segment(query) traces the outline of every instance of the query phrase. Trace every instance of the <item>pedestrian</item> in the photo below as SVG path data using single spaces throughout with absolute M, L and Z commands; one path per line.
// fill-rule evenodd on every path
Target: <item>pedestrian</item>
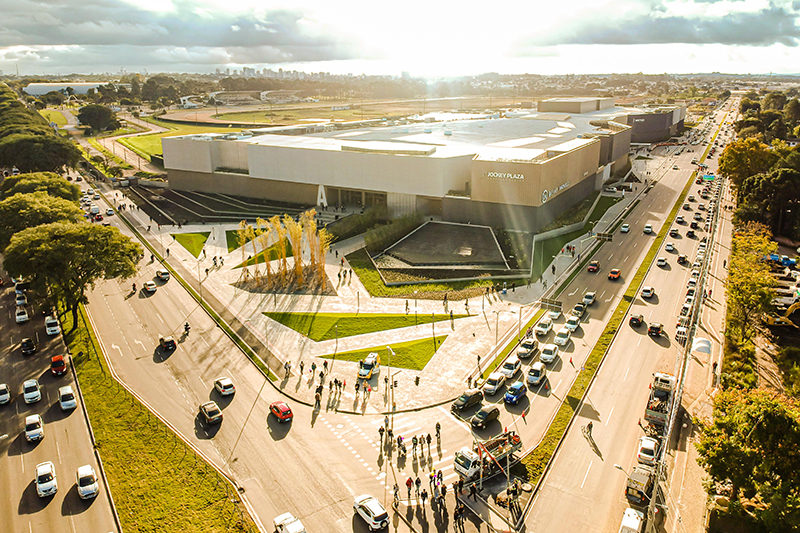
M 170 252 L 168 248 L 166 250 L 166 256 L 168 257 L 170 256 Z
M 445 500 L 447 492 L 447 485 L 443 483 L 441 485 L 441 497 L 443 504 L 445 501 Z
M 456 497 L 460 494 L 460 490 L 461 480 L 459 479 L 458 481 L 454 481 L 452 485 L 452 488 L 454 493 Z
M 341 261 L 341 267 L 344 267 L 344 259 L 342 256 Z
M 388 415 L 389 414 L 385 415 L 384 422 L 385 427 L 387 427 L 388 428 L 390 424 L 390 420 Z
M 358 381 L 357 381 L 354 387 L 355 387 L 355 395 L 358 396 L 359 392 L 360 385 Z
M 215 255 L 213 258 L 213 266 L 216 267 L 217 267 L 217 259 Z
M 429 485 L 432 489 L 434 487 L 436 480 L 436 475 L 435 471 L 431 471 L 429 474 Z
M 336 250 L 335 253 L 335 258 L 339 259 L 338 258 L 338 250 Z
M 367 386 L 367 391 L 366 398 L 370 398 L 369 397 L 371 393 L 371 389 L 372 390 L 370 385 Z
M 423 489 L 421 495 L 422 501 L 422 505 L 424 508 L 427 499 L 428 497 L 428 493 L 426 489 Z
M 409 312 L 409 303 L 407 299 L 405 302 L 405 313 L 408 314 Z
M 342 385 L 342 389 L 343 391 L 346 387 L 346 380 L 343 380 Z
M 331 381 L 329 383 L 329 394 L 333 394 L 334 383 L 335 382 Z
M 419 477 L 420 476 L 417 476 L 414 483 L 415 485 L 415 492 L 418 497 L 420 493 L 421 482 L 422 483 Z
M 304 361 L 302 361 L 299 363 L 300 371 L 300 375 L 302 376 L 304 369 Z
M 726 265 L 727 263 L 725 259 L 723 262 L 723 268 L 726 268 Z
M 408 497 L 409 501 L 411 497 L 411 492 L 413 484 L 413 481 L 411 477 L 408 477 L 406 484 L 408 492 Z
M 314 361 L 311 366 L 311 369 L 312 379 L 316 369 L 316 364 Z
M 209 268 L 206 268 L 205 271 L 206 277 L 208 276 L 209 272 Z
M 453 315 L 453 310 L 450 310 L 450 318 L 451 322 L 452 322 L 454 318 Z
M 432 505 L 435 503 L 440 503 L 440 491 L 438 485 L 437 485 L 433 487 L 432 496 Z
M 222 257 L 219 258 L 220 264 L 220 266 L 224 266 L 224 258 Z
M 340 284 L 341 282 L 341 272 L 339 272 L 337 273 L 338 281 Z
M 381 426 L 378 431 L 379 433 L 381 443 L 382 441 L 383 443 L 383 438 L 385 430 L 383 426 Z
M 328 362 L 326 359 L 323 364 L 323 369 L 326 374 L 328 370 Z
M 206 259 L 206 251 L 207 250 L 203 249 L 203 259 Z
M 556 270 L 556 266 L 552 264 L 551 269 L 552 274 L 555 274 Z
M 412 453 L 416 453 L 417 444 L 418 444 L 417 436 L 415 434 L 412 439 Z
M 477 490 L 475 485 L 473 484 L 471 485 L 470 486 L 470 496 L 472 496 L 473 500 L 477 500 Z
M 351 267 L 349 270 L 349 274 L 352 279 L 353 273 L 353 271 Z
M 324 374 L 322 370 L 321 370 L 319 374 L 321 384 L 323 382 L 324 378 Z
M 430 449 L 432 438 L 430 433 L 426 435 L 426 440 L 429 451 L 430 451 Z
M 716 361 L 713 363 L 712 370 L 712 374 L 714 374 L 715 375 L 717 370 L 718 364 Z
M 319 392 L 316 392 L 315 395 L 315 408 L 319 408 L 321 405 L 321 396 Z
M 443 474 L 442 470 L 438 470 L 437 475 L 436 473 L 437 481 L 437 482 L 441 484 L 443 481 Z

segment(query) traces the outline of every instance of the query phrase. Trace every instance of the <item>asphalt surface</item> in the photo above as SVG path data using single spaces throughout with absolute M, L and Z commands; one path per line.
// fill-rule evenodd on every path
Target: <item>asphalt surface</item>
M 28 305 L 31 321 L 21 324 L 15 322 L 15 291 L 8 277 L 4 275 L 5 284 L 0 290 L 0 302 L 3 312 L 0 316 L 0 330 L 4 340 L 0 354 L 0 383 L 7 383 L 12 394 L 11 403 L 0 406 L 0 491 L 4 496 L 0 501 L 0 514 L 3 518 L 2 530 L 11 532 L 52 531 L 80 533 L 86 531 L 105 533 L 116 529 L 104 482 L 100 480 L 100 494 L 92 500 L 81 500 L 77 494 L 76 475 L 79 466 L 91 464 L 100 477 L 100 469 L 94 454 L 87 425 L 80 405 L 74 410 L 63 412 L 58 403 L 58 388 L 71 384 L 77 395 L 71 372 L 57 377 L 50 372 L 50 360 L 53 355 L 68 355 L 61 336 L 48 336 L 45 331 L 43 315 L 35 305 Z M 52 497 L 38 498 L 34 479 L 37 464 L 48 461 L 54 462 L 59 491 Z M 24 435 L 25 418 L 33 414 L 40 414 L 44 423 L 44 439 L 28 443 Z M 26 405 L 22 395 L 22 383 L 29 379 L 37 379 L 42 389 L 42 400 Z M 27 336 L 38 341 L 38 351 L 29 355 L 21 355 L 20 342 Z
M 656 295 L 649 299 L 637 297 L 615 340 L 575 422 L 571 427 L 536 499 L 533 509 L 526 522 L 529 530 L 614 532 L 618 530 L 624 510 L 629 506 L 625 497 L 626 473 L 637 463 L 636 454 L 637 441 L 644 433 L 638 422 L 644 423 L 644 413 L 654 372 L 667 372 L 677 375 L 683 347 L 674 340 L 677 317 L 684 302 L 691 266 L 677 264 L 678 254 L 685 254 L 693 261 L 700 241 L 706 232 L 697 231 L 698 239 L 686 238 L 687 225 L 676 224 L 681 236 L 677 238 L 667 237 L 663 243 L 672 242 L 677 250 L 669 253 L 662 248 L 656 256 L 669 259 L 666 267 L 652 266 L 644 281 L 644 285 L 654 287 Z M 690 160 L 702 153 L 705 147 L 697 145 L 694 152 L 681 154 L 677 159 L 678 171 L 672 171 L 662 181 L 661 187 L 676 192 L 682 189 L 692 168 Z M 657 231 L 664 220 L 638 211 L 629 217 L 632 229 L 652 221 Z M 700 185 L 692 185 L 689 193 L 695 196 L 691 211 L 680 209 L 688 222 L 700 203 L 709 203 L 699 198 Z M 647 336 L 647 323 L 663 323 L 667 335 L 657 338 Z M 628 316 L 634 313 L 645 315 L 645 324 L 635 328 L 628 324 Z M 594 422 L 591 442 L 582 434 L 581 427 L 590 421 Z M 715 158 L 705 161 L 714 172 L 717 162 Z M 671 207 L 675 199 L 674 194 L 663 199 Z M 726 112 L 720 110 L 716 115 L 720 119 Z M 619 243 L 620 248 L 628 249 L 625 243 Z

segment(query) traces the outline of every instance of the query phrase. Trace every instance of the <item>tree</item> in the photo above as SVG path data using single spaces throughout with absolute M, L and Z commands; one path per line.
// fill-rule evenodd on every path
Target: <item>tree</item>
M 80 158 L 80 152 L 69 140 L 51 133 L 50 135 L 13 134 L 0 138 L 0 166 L 10 167 L 15 166 L 22 172 L 54 171 L 63 171 L 64 167 L 75 168 Z
M 106 174 L 111 177 L 119 178 L 119 177 L 123 176 L 123 169 L 119 166 L 111 166 L 106 169 Z
M 5 248 L 9 243 L 13 235 L 27 228 L 60 221 L 79 222 L 84 218 L 84 211 L 73 202 L 62 198 L 51 196 L 45 192 L 35 192 L 28 194 L 17 193 L 0 201 L 0 249 Z
M 776 168 L 765 174 L 758 174 L 745 179 L 738 195 L 741 205 L 755 205 L 762 214 L 760 221 L 766 224 L 771 228 L 773 233 L 782 234 L 784 217 L 791 208 L 797 206 L 800 199 L 800 172 L 792 168 Z
M 37 192 L 46 192 L 52 196 L 62 198 L 76 204 L 80 198 L 81 192 L 80 187 L 61 178 L 57 174 L 44 172 L 38 173 L 20 174 L 16 176 L 10 176 L 5 179 L 0 187 L 0 199 L 7 198 L 19 193 L 26 194 Z
M 787 99 L 785 94 L 779 91 L 771 92 L 764 97 L 762 101 L 762 110 L 775 110 L 779 111 L 783 109 Z
M 744 510 L 769 531 L 794 531 L 800 523 L 800 463 L 800 408 L 792 398 L 762 390 L 747 391 L 733 389 L 720 392 L 714 400 L 713 422 L 701 423 L 702 434 L 696 445 L 699 454 L 698 463 L 703 466 L 717 485 L 730 485 L 731 501 L 739 503 L 741 495 L 756 501 L 758 505 L 742 506 Z
M 746 98 L 743 98 L 740 104 L 740 113 L 745 114 L 749 110 L 760 111 L 762 105 L 758 101 L 754 101 Z
M 771 151 L 767 145 L 756 139 L 748 138 L 730 143 L 725 149 L 719 159 L 719 171 L 723 177 L 730 178 L 735 186 L 739 188 L 746 178 L 761 173 L 765 173 L 770 170 L 779 157 L 777 153 Z
M 800 102 L 796 99 L 792 99 L 784 106 L 783 110 L 783 114 L 786 121 L 791 128 L 796 127 L 800 121 Z
M 78 119 L 81 124 L 90 126 L 93 130 L 100 131 L 111 130 L 119 128 L 119 123 L 116 118 L 115 113 L 109 108 L 103 105 L 91 104 L 80 108 L 78 115 Z
M 33 289 L 57 301 L 63 301 L 73 316 L 73 325 L 77 326 L 78 305 L 87 301 L 85 293 L 99 279 L 129 278 L 136 273 L 138 261 L 142 258 L 142 247 L 123 234 L 116 228 L 86 223 L 75 224 L 66 222 L 57 222 L 26 229 L 14 235 L 4 253 L 4 268 L 14 277 L 23 276 L 29 280 Z

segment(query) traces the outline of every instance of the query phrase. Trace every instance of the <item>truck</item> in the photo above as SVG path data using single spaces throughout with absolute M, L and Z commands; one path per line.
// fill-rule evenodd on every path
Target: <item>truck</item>
M 624 513 L 621 525 L 620 526 L 619 533 L 641 533 L 644 520 L 644 513 L 638 510 L 631 508 L 627 508 Z
M 655 470 L 651 465 L 637 464 L 631 471 L 627 480 L 626 487 L 626 498 L 632 503 L 641 505 L 648 502 L 653 487 L 655 475 Z
M 774 264 L 779 265 L 784 267 L 793 268 L 797 265 L 797 261 L 794 259 L 792 259 L 785 255 L 781 255 L 773 253 L 765 257 L 765 261 L 766 260 Z
M 645 413 L 645 420 L 657 425 L 666 425 L 670 413 L 675 385 L 675 377 L 671 374 L 658 372 L 654 374 L 653 382 L 650 387 L 651 390 Z
M 466 482 L 477 478 L 482 474 L 484 478 L 491 476 L 495 470 L 503 470 L 505 466 L 504 460 L 522 448 L 521 438 L 513 431 L 508 431 L 486 441 L 476 441 L 472 448 L 464 447 L 455 454 L 454 461 L 454 469 Z

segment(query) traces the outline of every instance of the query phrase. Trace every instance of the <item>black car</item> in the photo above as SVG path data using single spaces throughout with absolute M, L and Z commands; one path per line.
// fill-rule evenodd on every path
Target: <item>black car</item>
M 648 329 L 648 335 L 653 336 L 660 337 L 663 333 L 663 325 L 659 323 L 651 323 Z
M 694 231 L 693 230 L 689 230 L 688 232 L 687 230 L 686 237 L 689 238 L 696 238 L 696 235 Z
M 669 235 L 671 237 L 675 238 L 680 236 L 679 231 L 676 229 L 674 228 L 670 230 Z
M 471 421 L 472 427 L 484 428 L 492 421 L 498 419 L 500 412 L 498 407 L 494 405 L 487 405 L 472 417 Z
M 641 325 L 644 321 L 644 319 L 643 315 L 639 314 L 631 314 L 630 317 L 629 322 L 631 326 L 637 327 Z
M 684 264 L 688 262 L 688 257 L 685 255 L 679 255 L 677 262 L 680 264 Z
M 481 389 L 468 389 L 458 398 L 454 401 L 451 407 L 452 411 L 461 411 L 478 404 L 481 404 L 483 399 L 483 393 Z
M 159 338 L 159 343 L 161 347 L 165 350 L 170 351 L 174 350 L 176 348 L 176 344 L 172 336 L 163 336 Z
M 696 221 L 692 221 L 690 224 L 690 227 L 693 229 L 699 229 L 698 223 Z
M 21 350 L 23 355 L 28 355 L 36 352 L 37 346 L 34 340 L 30 338 L 24 338 L 21 343 Z

